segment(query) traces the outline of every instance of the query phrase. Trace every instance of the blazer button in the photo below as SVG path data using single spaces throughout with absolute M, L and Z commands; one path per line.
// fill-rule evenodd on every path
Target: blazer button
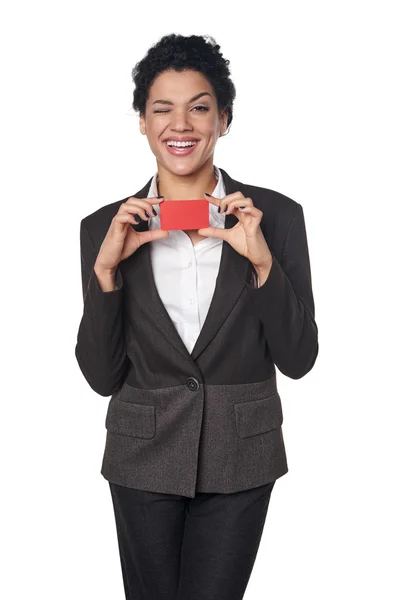
M 186 383 L 188 387 L 191 391 L 195 391 L 199 389 L 199 383 L 197 379 L 193 377 L 189 377 L 186 382 Z

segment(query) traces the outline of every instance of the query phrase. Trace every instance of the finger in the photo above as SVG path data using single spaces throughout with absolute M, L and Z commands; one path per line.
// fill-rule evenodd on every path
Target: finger
M 224 214 L 228 214 L 232 213 L 236 209 L 242 207 L 253 206 L 253 203 L 251 198 L 242 198 L 240 199 L 232 200 L 227 204 L 225 208 Z
M 227 195 L 223 198 L 219 200 L 220 213 L 222 213 L 225 211 L 227 204 L 228 204 L 232 201 L 238 199 L 245 199 L 244 195 L 240 192 L 234 192 L 236 193 L 229 194 Z
M 239 223 L 244 227 L 247 235 L 252 235 L 256 234 L 261 222 L 263 216 L 263 212 L 252 205 L 254 204 L 249 204 L 241 209 L 239 206 L 238 209 L 232 209 L 235 211 L 235 215 L 238 219 Z
M 134 197 L 130 197 L 127 202 L 123 203 L 120 207 L 120 211 L 123 212 L 127 211 L 128 212 L 140 215 L 143 220 L 147 220 L 153 216 L 157 216 L 157 213 L 152 204 L 160 203 L 164 200 L 161 198 L 153 197 L 150 199 L 141 199 Z M 151 199 L 151 202 L 147 201 Z
M 231 199 L 238 197 L 243 197 L 243 194 L 240 192 L 236 192 L 231 194 L 230 194 L 221 199 L 213 196 L 206 193 L 204 194 L 207 200 L 211 203 L 217 206 L 221 207 L 221 203 L 222 203 L 227 200 L 229 201 Z
M 212 195 L 205 193 L 204 195 L 209 202 L 210 203 L 216 206 L 219 206 L 220 202 L 220 199 L 212 196 Z
M 209 237 L 217 238 L 228 241 L 228 234 L 229 230 L 219 227 L 210 227 L 206 228 L 202 228 L 198 229 L 198 234 L 207 237 Z
M 263 212 L 253 206 L 245 206 L 242 210 L 239 206 L 239 213 L 244 213 L 257 218 L 261 221 L 262 216 Z
M 120 206 L 129 205 L 139 205 L 151 209 L 153 204 L 159 204 L 163 202 L 165 197 L 161 196 L 156 197 L 142 198 L 131 197 L 124 203 Z
M 137 232 L 140 242 L 141 245 L 148 242 L 159 239 L 170 236 L 169 235 L 169 230 L 155 229 L 153 230 L 148 230 L 141 232 Z
M 139 224 L 139 221 L 135 220 L 134 215 L 133 215 L 129 213 L 117 213 L 114 217 L 113 219 L 115 223 L 117 223 L 121 225 L 123 225 L 127 223 Z
M 157 196 L 149 197 L 145 199 L 143 199 L 132 196 L 133 197 L 129 197 L 126 202 L 137 201 L 145 200 L 146 201 L 152 204 L 156 204 L 160 203 L 164 201 L 164 197 L 162 196 Z

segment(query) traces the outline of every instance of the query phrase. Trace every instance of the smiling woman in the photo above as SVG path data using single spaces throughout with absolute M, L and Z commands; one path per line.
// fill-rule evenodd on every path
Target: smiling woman
M 146 136 L 151 149 L 157 160 L 159 191 L 167 199 L 194 199 L 203 197 L 205 191 L 212 193 L 216 183 L 213 174 L 213 156 L 216 144 L 220 136 L 225 134 L 232 120 L 232 108 L 235 95 L 235 88 L 229 77 L 228 64 L 217 51 L 219 47 L 208 44 L 201 38 L 192 42 L 197 51 L 191 56 L 187 48 L 180 47 L 179 37 L 167 36 L 158 43 L 159 54 L 157 61 L 154 54 L 155 46 L 149 51 L 148 58 L 138 63 L 133 71 L 133 79 L 136 84 L 133 106 L 140 114 L 140 132 Z M 142 81 L 146 82 L 144 90 Z
M 133 195 L 100 208 L 81 221 L 81 255 L 84 307 L 75 353 L 84 376 L 98 395 L 111 396 L 105 422 L 107 433 L 101 473 L 108 480 L 113 503 L 126 599 L 179 600 L 241 600 L 252 572 L 274 483 L 288 471 L 282 430 L 283 414 L 276 379 L 276 365 L 285 376 L 297 379 L 311 371 L 319 351 L 304 214 L 301 205 L 279 192 L 235 180 L 213 162 L 216 143 L 231 125 L 235 90 L 226 60 L 212 37 L 171 35 L 163 37 L 132 70 L 134 89 L 133 106 L 139 114 L 139 130 L 146 136 L 158 168 L 152 177 Z M 201 199 L 211 226 L 195 230 L 161 230 L 159 207 L 164 202 Z

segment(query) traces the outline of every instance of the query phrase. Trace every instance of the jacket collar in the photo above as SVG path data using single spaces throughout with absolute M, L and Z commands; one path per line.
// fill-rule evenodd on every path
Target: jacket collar
M 245 286 L 245 282 L 250 283 L 252 268 L 250 261 L 235 251 L 228 242 L 223 241 L 220 264 L 214 292 L 209 310 L 198 338 L 190 354 L 174 325 L 158 293 L 153 274 L 152 269 L 149 243 L 143 244 L 132 256 L 120 263 L 123 273 L 124 280 L 128 278 L 128 286 L 138 290 L 134 298 L 153 323 L 159 334 L 164 336 L 174 347 L 179 352 L 187 359 L 195 360 L 208 346 L 231 313 Z M 247 195 L 244 184 L 232 179 L 227 172 L 220 168 L 227 195 L 239 191 Z M 151 177 L 144 187 L 133 195 L 139 198 L 147 198 L 152 179 Z M 225 229 L 232 228 L 239 220 L 232 213 L 225 216 Z M 148 221 L 142 221 L 138 224 L 132 226 L 138 231 L 148 230 Z

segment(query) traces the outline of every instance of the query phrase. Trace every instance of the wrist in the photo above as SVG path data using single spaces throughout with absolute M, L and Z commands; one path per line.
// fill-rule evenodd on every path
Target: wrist
M 272 267 L 273 261 L 272 253 L 268 260 L 264 263 L 257 265 L 253 265 L 255 271 L 258 278 L 258 287 L 260 287 L 264 284 L 268 277 Z
M 100 275 L 105 277 L 108 276 L 114 276 L 116 272 L 116 267 L 112 269 L 106 268 L 95 262 L 94 266 L 94 270 L 96 274 L 96 275 Z
M 95 264 L 94 271 L 95 275 L 97 279 L 98 284 L 101 290 L 104 292 L 114 291 L 116 283 L 115 278 L 115 271 L 108 270 L 99 268 Z

